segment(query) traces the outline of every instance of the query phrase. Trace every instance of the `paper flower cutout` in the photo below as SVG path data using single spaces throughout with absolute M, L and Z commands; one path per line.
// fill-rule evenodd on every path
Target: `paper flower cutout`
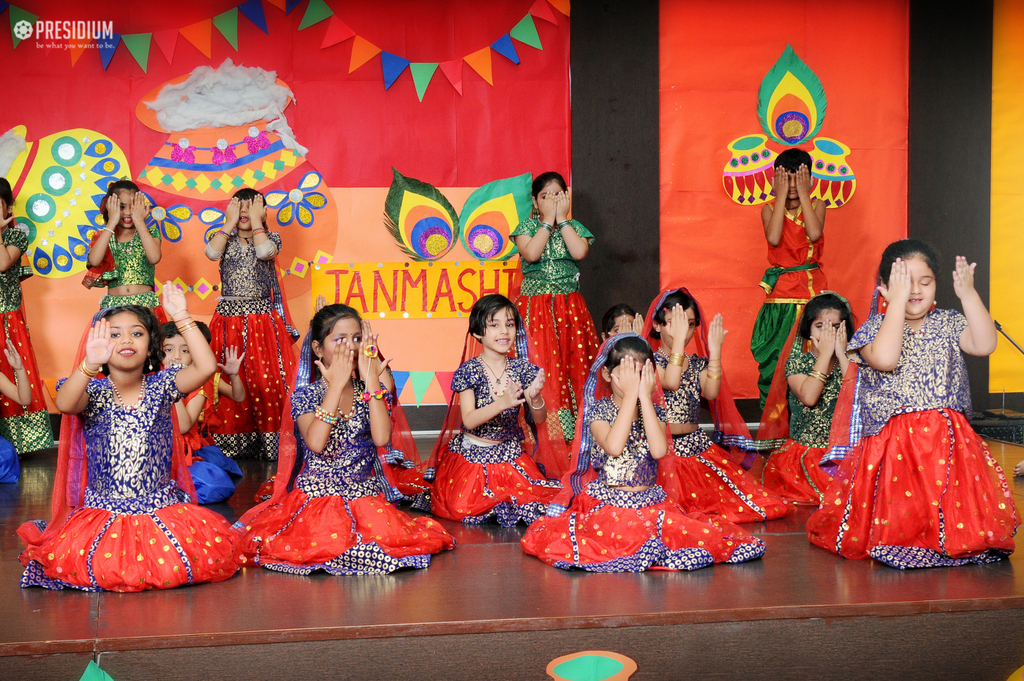
M 266 193 L 265 198 L 267 208 L 276 209 L 276 219 L 279 225 L 283 227 L 289 225 L 296 219 L 304 227 L 310 227 L 314 222 L 314 210 L 318 210 L 327 205 L 327 199 L 324 194 L 314 191 L 322 182 L 322 178 L 317 171 L 308 171 L 299 182 L 298 187 L 287 192 L 280 190 L 276 190 Z
M 157 204 L 145 191 L 144 194 L 152 207 L 146 222 L 147 226 L 157 225 L 164 239 L 170 242 L 179 242 L 183 234 L 182 225 L 193 217 L 192 210 L 184 204 L 177 204 L 165 209 Z

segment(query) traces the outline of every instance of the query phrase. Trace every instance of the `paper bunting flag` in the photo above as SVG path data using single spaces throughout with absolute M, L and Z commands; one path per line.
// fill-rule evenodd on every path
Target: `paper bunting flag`
M 177 29 L 167 29 L 169 30 L 158 31 L 153 33 L 153 39 L 167 60 L 171 65 L 179 33 Z
M 529 10 L 529 14 L 547 22 L 557 25 L 557 20 L 552 12 L 547 0 L 537 0 Z
M 444 395 L 446 403 L 450 403 L 453 392 L 451 389 L 451 385 L 454 372 L 436 372 L 435 375 L 439 385 Z
M 463 58 L 439 63 L 439 68 L 449 81 L 457 92 L 461 95 L 463 94 L 462 87 L 462 82 Z
M 236 52 L 238 49 L 238 8 L 236 7 L 216 16 L 212 19 L 212 23 L 229 43 Z
M 410 373 L 410 379 L 413 389 L 417 407 L 421 405 L 424 397 L 434 379 L 435 375 L 433 371 L 415 371 Z
M 286 0 L 284 10 L 286 14 L 290 14 L 291 11 L 300 4 L 302 0 Z
M 512 42 L 509 34 L 505 34 L 491 45 L 491 48 L 517 65 L 520 65 L 520 60 Z
M 486 47 L 471 54 L 464 57 L 464 61 L 472 67 L 488 84 L 493 85 L 491 57 L 491 47 Z
M 148 62 L 152 33 L 143 33 L 141 34 L 130 34 L 122 35 L 121 39 L 144 72 L 146 72 L 148 67 Z
M 438 63 L 411 63 L 410 68 L 419 101 L 423 100 L 424 95 L 429 83 L 438 67 Z
M 266 34 L 269 34 L 263 9 L 261 0 L 248 0 L 237 7 L 238 11 L 252 22 L 258 28 Z
M 69 41 L 68 44 L 69 51 L 71 58 L 72 66 L 75 65 L 80 57 L 90 46 L 90 42 L 79 42 Z
M 212 22 L 209 18 L 179 29 L 180 34 L 201 52 L 207 59 L 211 58 Z
M 398 398 L 401 394 L 410 376 L 410 372 L 393 370 L 392 375 L 395 382 L 395 397 Z
M 9 3 L 5 2 L 2 0 L 0 0 L 0 13 L 1 13 L 8 8 L 9 4 Z
M 327 32 L 321 45 L 321 49 L 343 42 L 355 36 L 355 32 L 335 15 L 331 15 Z
M 409 65 L 411 61 L 385 51 L 381 51 L 381 56 L 384 81 L 386 90 L 389 89 L 394 82 Z
M 114 33 L 111 38 L 102 38 L 98 39 L 96 44 L 101 58 L 103 69 L 106 70 L 112 58 L 121 39 L 120 34 Z
M 113 681 L 112 677 L 110 676 L 97 665 L 94 661 L 90 661 L 80 680 L 81 681 Z
M 353 42 L 349 70 L 350 74 L 381 52 L 381 50 L 360 36 L 356 35 Z
M 25 10 L 13 5 L 9 5 L 9 17 L 13 46 L 16 49 L 22 40 L 31 36 L 34 30 L 35 24 L 39 17 Z M 22 22 L 28 22 L 27 33 L 26 27 Z
M 509 32 L 510 36 L 523 43 L 531 46 L 539 50 L 543 49 L 533 18 L 529 13 Z
M 287 14 L 290 10 L 286 10 L 286 0 L 267 0 L 268 3 L 276 7 Z
M 328 7 L 324 0 L 310 0 L 299 27 L 299 31 L 318 23 L 333 15 L 333 11 Z
M 553 7 L 568 18 L 570 15 L 570 0 L 548 0 Z

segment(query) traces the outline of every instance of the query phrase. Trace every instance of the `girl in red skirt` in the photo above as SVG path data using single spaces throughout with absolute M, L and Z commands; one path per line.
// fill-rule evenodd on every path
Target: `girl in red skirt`
M 239 348 L 246 358 L 242 369 L 247 398 L 241 402 L 220 401 L 216 428 L 212 430 L 214 439 L 226 454 L 233 457 L 276 459 L 278 455 L 278 440 L 282 414 L 287 405 L 288 387 L 294 383 L 295 359 L 292 344 L 298 335 L 291 326 L 284 298 L 277 278 L 275 258 L 281 247 L 281 234 L 268 231 L 263 194 L 245 187 L 235 194 L 226 208 L 224 226 L 210 237 L 205 253 L 212 260 L 220 260 L 221 294 L 210 324 L 213 338 L 211 345 L 217 358 L 223 363 L 227 347 Z
M 454 547 L 454 539 L 433 519 L 408 517 L 385 499 L 386 484 L 377 449 L 390 443 L 392 425 L 389 410 L 393 396 L 381 380 L 388 361 L 379 361 L 375 336 L 362 336 L 362 320 L 354 309 L 344 305 L 328 305 L 314 315 L 300 361 L 299 382 L 291 398 L 291 414 L 284 424 L 281 451 L 272 499 L 248 511 L 235 526 L 244 531 L 241 561 L 252 561 L 265 568 L 299 575 L 322 569 L 331 574 L 383 574 L 405 567 L 426 568 L 432 554 Z M 296 431 L 298 442 L 287 436 Z M 308 384 L 311 369 L 314 381 Z
M 698 425 L 702 395 L 711 401 L 716 424 L 729 423 L 723 442 L 744 447 L 752 446 L 752 441 L 727 390 L 723 391 L 723 375 L 721 352 L 725 334 L 721 314 L 711 321 L 706 336 L 699 334 L 698 350 L 706 349 L 707 357 L 701 354 L 685 355 L 685 348 L 689 345 L 702 321 L 699 305 L 685 289 L 667 291 L 652 305 L 645 329 L 649 338 L 660 345 L 654 357 L 667 403 L 667 416 L 674 444 L 674 454 L 659 462 L 659 482 L 672 500 L 688 512 L 698 512 L 721 516 L 733 522 L 756 522 L 778 518 L 789 512 L 790 507 L 783 498 L 759 484 L 755 478 L 732 459 L 732 455 L 711 440 Z
M 602 572 L 636 572 L 650 569 L 693 570 L 719 562 L 738 563 L 763 556 L 765 543 L 727 521 L 697 514 L 687 515 L 656 482 L 658 461 L 671 452 L 671 441 L 667 434 L 664 403 L 650 346 L 640 337 L 630 331 L 606 341 L 592 369 L 584 390 L 585 399 L 574 460 L 575 468 L 565 492 L 576 496 L 565 510 L 560 504 L 549 507 L 549 515 L 532 524 L 521 540 L 522 549 L 554 567 Z M 601 471 L 595 477 L 592 468 Z
M 521 404 L 530 411 L 531 423 L 545 424 L 547 413 L 541 390 L 545 382 L 545 372 L 522 357 L 508 358 L 519 340 L 525 350 L 526 339 L 521 319 L 510 300 L 496 293 L 479 298 L 470 312 L 469 332 L 483 347 L 482 353 L 460 365 L 452 377 L 453 404 L 449 408 L 461 417 L 461 431 L 454 434 L 439 453 L 431 507 L 433 515 L 468 523 L 481 523 L 495 517 L 501 526 L 511 526 L 522 520 L 528 524 L 540 517 L 561 486 L 558 482 L 546 479 L 523 447 L 524 431 L 520 423 Z
M 937 258 L 931 246 L 913 239 L 893 243 L 884 251 L 879 271 L 885 312 L 871 316 L 852 338 L 849 347 L 858 366 L 855 390 L 842 393 L 836 419 L 845 414 L 850 425 L 849 450 L 825 494 L 825 500 L 808 521 L 808 535 L 811 542 L 847 558 L 872 558 L 898 569 L 994 562 L 1012 554 L 1017 522 L 1014 501 L 1003 473 L 982 439 L 970 428 L 971 408 L 969 384 L 962 352 L 983 357 L 995 351 L 997 337 L 994 323 L 974 287 L 974 266 L 958 255 L 952 283 L 965 313 L 935 308 Z M 844 409 L 844 398 L 852 393 L 852 405 Z
M 60 589 L 70 587 L 91 591 L 134 591 L 170 588 L 204 582 L 217 582 L 231 577 L 239 568 L 233 558 L 235 534 L 220 515 L 189 502 L 196 498 L 181 448 L 173 443 L 173 404 L 211 378 L 217 365 L 207 342 L 188 314 L 181 289 L 169 282 L 164 287 L 163 309 L 174 319 L 194 358 L 191 367 L 178 366 L 156 371 L 162 358 L 160 326 L 151 310 L 138 306 L 124 306 L 99 312 L 80 349 L 81 364 L 59 387 L 55 403 L 64 415 L 52 501 L 52 522 L 27 522 L 17 530 L 26 547 L 20 558 L 26 569 L 20 585 Z
M 788 437 L 781 446 L 769 455 L 762 473 L 762 483 L 793 503 L 818 505 L 832 477 L 819 466 L 827 450 L 833 416 L 842 383 L 850 363 L 846 353 L 846 347 L 854 329 L 853 317 L 848 302 L 838 294 L 827 292 L 813 297 L 804 309 L 788 359 L 773 381 L 765 411 L 777 417 L 779 425 L 788 425 Z M 802 351 L 806 342 L 811 346 L 809 352 Z M 774 424 L 765 424 L 766 430 Z
M 3 246 L 0 250 L 0 317 L 2 324 L 0 331 L 0 346 L 6 346 L 13 342 L 19 357 L 17 364 L 24 366 L 24 375 L 4 356 L 0 356 L 0 372 L 8 379 L 26 383 L 31 391 L 31 401 L 23 404 L 4 395 L 0 397 L 0 436 L 9 441 L 19 454 L 53 447 L 53 436 L 44 395 L 44 385 L 40 376 L 22 306 L 21 273 L 21 258 L 28 248 L 28 235 L 16 226 L 12 212 L 14 200 L 10 185 L 5 178 L 0 178 L 0 230 Z
M 570 447 L 583 386 L 599 345 L 593 321 L 579 290 L 579 271 L 577 263 L 586 257 L 594 237 L 581 223 L 568 218 L 570 202 L 566 183 L 559 173 L 549 172 L 537 176 L 532 185 L 534 215 L 520 223 L 511 234 L 519 251 L 523 278 L 520 295 L 514 299 L 530 339 L 529 360 L 544 370 L 547 378 L 542 393 L 547 409 L 546 427 L 540 428 L 540 437 L 550 436 L 552 447 L 543 449 L 542 453 L 552 452 L 550 457 L 538 461 L 547 477 L 559 478 L 569 471 Z

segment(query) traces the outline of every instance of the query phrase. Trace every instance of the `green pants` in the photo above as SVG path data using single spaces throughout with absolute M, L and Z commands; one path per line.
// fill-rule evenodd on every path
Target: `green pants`
M 751 351 L 759 366 L 758 386 L 760 398 L 760 408 L 763 410 L 780 355 L 791 330 L 796 323 L 803 304 L 789 303 L 766 303 L 762 305 L 754 324 L 751 342 Z

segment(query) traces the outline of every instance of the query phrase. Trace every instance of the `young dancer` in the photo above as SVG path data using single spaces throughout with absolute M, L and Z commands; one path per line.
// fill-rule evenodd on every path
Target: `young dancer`
M 29 378 L 16 347 L 12 341 L 8 339 L 3 353 L 15 376 L 15 381 L 10 380 L 6 375 L 0 373 L 0 394 L 7 401 L 24 406 L 30 404 L 32 397 L 32 392 L 29 386 Z M 0 483 L 17 483 L 20 476 L 20 465 L 17 451 L 10 441 L 5 438 L 0 437 Z
M 601 339 L 602 343 L 610 337 L 619 333 L 629 332 L 638 333 L 642 332 L 644 322 L 643 317 L 627 304 L 617 304 L 608 309 L 601 318 Z
M 975 265 L 958 256 L 953 277 L 954 290 L 964 310 L 935 309 L 937 257 L 930 245 L 909 238 L 889 245 L 884 251 L 879 270 L 882 313 L 872 315 L 850 340 L 849 349 L 858 366 L 855 391 L 844 391 L 836 415 L 845 414 L 850 425 L 849 450 L 825 494 L 824 502 L 808 521 L 808 535 L 811 542 L 847 558 L 871 558 L 899 569 L 994 562 L 1013 552 L 1017 520 L 1014 500 L 1002 471 L 982 439 L 970 428 L 971 408 L 969 385 L 963 353 L 986 357 L 997 348 L 995 324 L 974 287 Z M 843 405 L 844 397 L 855 394 L 853 405 Z

